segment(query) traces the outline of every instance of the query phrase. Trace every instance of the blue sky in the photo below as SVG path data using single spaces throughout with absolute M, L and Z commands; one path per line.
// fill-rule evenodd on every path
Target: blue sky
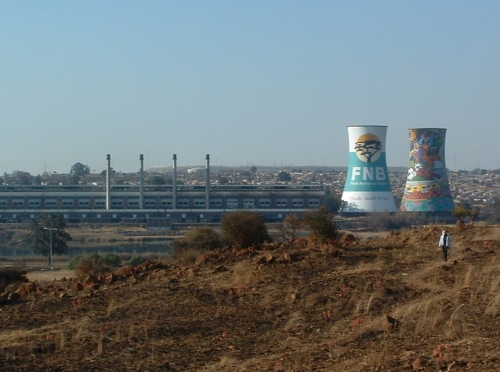
M 111 154 L 113 169 L 130 173 L 139 170 L 139 154 L 144 154 L 145 168 L 172 164 L 172 154 L 177 153 L 179 165 L 204 165 L 205 155 L 210 153 L 212 165 L 346 166 L 348 162 L 348 125 L 388 125 L 386 148 L 388 166 L 407 166 L 409 153 L 408 128 L 447 127 L 446 162 L 449 169 L 500 168 L 496 139 L 500 133 L 500 1 L 290 1 L 41 1 L 0 1 L 0 124 L 1 128 L 0 173 L 22 170 L 35 175 L 44 171 L 66 173 L 78 161 L 99 172 L 106 168 L 106 154 Z

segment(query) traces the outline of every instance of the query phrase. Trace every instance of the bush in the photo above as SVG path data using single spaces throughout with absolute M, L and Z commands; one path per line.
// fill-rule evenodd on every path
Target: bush
M 121 263 L 121 258 L 117 255 L 113 253 L 109 252 L 107 253 L 105 253 L 102 257 L 102 264 L 108 266 L 115 267 L 120 265 Z
M 135 267 L 147 261 L 146 260 L 144 257 L 140 256 L 135 256 L 131 258 L 129 262 L 132 267 Z
M 283 242 L 285 242 L 288 247 L 292 247 L 296 241 L 298 237 L 298 233 L 303 224 L 303 222 L 297 214 L 291 214 L 286 217 L 283 222 L 277 225 L 278 230 L 281 236 L 280 237 Z
M 176 252 L 184 250 L 189 249 L 190 246 L 189 243 L 185 237 L 183 238 L 175 239 L 172 244 L 173 248 L 173 250 L 174 256 Z
M 179 265 L 190 265 L 195 264 L 198 258 L 206 252 L 215 250 L 227 245 L 218 232 L 210 227 L 198 227 L 188 232 L 184 238 L 177 239 L 173 241 L 173 257 Z
M 217 249 L 222 247 L 224 244 L 219 233 L 215 230 L 209 227 L 198 227 L 188 232 L 184 238 L 174 240 L 173 244 L 174 252 L 183 250 L 188 249 L 194 249 L 202 251 L 208 251 Z
M 308 226 L 312 233 L 313 238 L 317 241 L 322 244 L 335 240 L 339 235 L 338 227 L 333 219 L 333 216 L 329 213 L 325 207 L 320 207 L 319 209 L 309 212 L 305 215 L 304 220 L 305 224 Z
M 100 256 L 96 253 L 88 253 L 90 254 L 76 256 L 69 261 L 67 267 L 68 270 L 76 270 L 82 259 L 85 257 L 86 260 L 90 259 L 96 262 L 100 259 Z
M 245 211 L 238 211 L 228 214 L 222 221 L 221 227 L 224 237 L 231 241 L 233 245 L 239 248 L 256 247 L 260 247 L 265 242 L 270 240 L 264 218 L 259 212 Z
M 464 227 L 465 225 L 465 219 L 470 216 L 471 208 L 465 205 L 459 205 L 453 210 L 452 214 L 458 221 L 459 226 Z
M 75 256 L 74 258 L 70 259 L 67 265 L 67 269 L 70 270 L 75 270 L 78 264 L 82 257 L 83 256 Z
M 78 277 L 82 278 L 88 275 L 98 277 L 110 271 L 110 268 L 102 263 L 102 259 L 99 255 L 95 253 L 91 253 L 84 256 L 79 256 L 79 259 L 75 258 L 76 264 L 75 270 Z

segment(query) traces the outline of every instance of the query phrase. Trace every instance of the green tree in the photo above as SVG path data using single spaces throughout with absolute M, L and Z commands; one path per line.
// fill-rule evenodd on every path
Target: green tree
M 16 184 L 21 185 L 30 185 L 32 184 L 33 176 L 30 175 L 30 173 L 22 171 L 16 171 L 12 174 L 14 175 Z
M 254 175 L 249 171 L 245 170 L 241 170 L 243 171 L 240 171 L 238 175 L 241 177 L 251 177 Z
M 340 195 L 335 196 L 332 194 L 332 190 L 330 188 L 326 188 L 325 193 L 325 206 L 328 212 L 335 214 L 338 213 L 341 208 L 342 204 L 342 200 Z
M 124 176 L 120 175 L 113 179 L 111 183 L 113 185 L 123 185 L 128 184 L 128 182 Z
M 219 174 L 216 178 L 218 184 L 223 185 L 229 184 L 229 179 L 227 177 L 220 175 Z
M 235 246 L 239 248 L 256 247 L 260 247 L 265 242 L 270 240 L 264 217 L 260 213 L 251 211 L 236 211 L 229 214 L 223 218 L 221 226 L 223 235 L 226 238 Z
M 77 185 L 79 184 L 81 180 L 81 176 L 80 176 L 76 174 L 71 174 L 65 179 L 64 180 L 64 184 L 69 185 Z
M 281 182 L 289 182 L 292 180 L 292 176 L 288 172 L 284 171 L 279 171 L 277 175 L 277 180 Z
M 307 213 L 304 217 L 304 222 L 312 232 L 312 236 L 319 242 L 322 244 L 326 243 L 337 238 L 339 234 L 338 227 L 334 221 L 332 216 L 325 207 L 320 207 L 320 208 Z
M 470 207 L 469 209 L 466 205 L 459 205 L 453 210 L 452 215 L 457 219 L 460 226 L 465 226 L 465 219 L 469 216 L 470 216 L 471 211 Z
M 111 166 L 110 169 L 110 175 L 115 175 L 117 173 L 116 170 L 114 170 Z M 107 170 L 105 169 L 102 171 L 101 171 L 100 175 L 104 177 L 106 176 Z
M 165 178 L 161 176 L 155 175 L 157 176 L 154 176 L 150 177 L 148 183 L 152 185 L 165 185 L 166 183 Z
M 71 167 L 70 171 L 70 175 L 75 175 L 79 177 L 85 176 L 86 175 L 90 173 L 90 167 L 79 162 L 77 162 Z
M 341 215 L 346 208 L 347 208 L 348 204 L 348 202 L 344 200 L 341 200 L 340 203 L 339 212 Z
M 52 249 L 52 254 L 66 254 L 68 250 L 67 242 L 72 240 L 70 234 L 65 231 L 66 225 L 62 215 L 40 214 L 30 224 L 28 233 L 30 241 L 30 248 L 36 252 L 48 257 L 50 266 L 52 263 L 50 253 Z

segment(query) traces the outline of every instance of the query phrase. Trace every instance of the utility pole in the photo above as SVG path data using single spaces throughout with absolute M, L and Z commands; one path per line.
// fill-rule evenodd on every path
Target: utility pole
M 49 265 L 52 271 L 53 269 L 53 247 L 52 232 L 59 230 L 56 228 L 52 228 L 44 227 L 45 230 L 49 230 L 50 239 L 50 243 L 49 260 Z

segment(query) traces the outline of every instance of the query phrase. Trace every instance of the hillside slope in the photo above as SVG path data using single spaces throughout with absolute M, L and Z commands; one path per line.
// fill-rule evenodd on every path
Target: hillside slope
M 500 371 L 500 354 L 498 350 L 500 299 L 500 268 L 498 258 L 499 227 L 477 227 L 460 232 L 450 231 L 455 236 L 450 262 L 443 262 L 436 244 L 442 227 L 430 226 L 424 228 L 393 233 L 382 239 L 345 240 L 342 245 L 319 247 L 306 241 L 293 249 L 271 246 L 264 250 L 225 251 L 206 254 L 193 267 L 161 262 L 148 262 L 136 269 L 126 268 L 102 278 L 88 278 L 79 282 L 74 280 L 4 285 L 4 299 L 0 306 L 0 371 L 273 371 Z

